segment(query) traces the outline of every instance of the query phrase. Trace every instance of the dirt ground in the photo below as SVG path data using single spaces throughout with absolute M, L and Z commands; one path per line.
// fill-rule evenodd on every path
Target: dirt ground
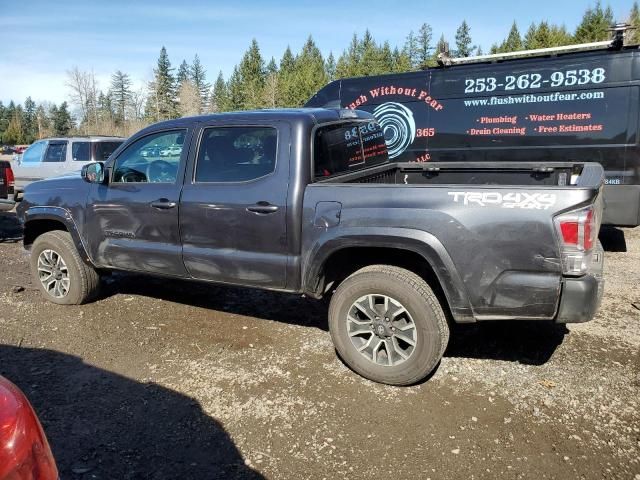
M 29 279 L 27 254 L 20 244 L 20 229 L 13 213 L 0 214 L 0 372 L 24 389 L 40 415 L 64 479 L 220 478 L 311 479 L 363 478 L 428 479 L 533 478 L 640 479 L 640 229 L 609 229 L 601 237 L 606 247 L 606 294 L 596 321 L 565 327 L 545 323 L 503 322 L 456 327 L 441 365 L 430 380 L 409 388 L 386 387 L 366 381 L 346 368 L 335 355 L 326 326 L 326 304 L 293 296 L 123 275 L 109 276 L 100 301 L 84 306 L 66 307 L 45 303 Z

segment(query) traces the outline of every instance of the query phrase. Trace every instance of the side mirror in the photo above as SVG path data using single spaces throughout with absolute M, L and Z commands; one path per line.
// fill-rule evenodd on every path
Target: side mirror
M 81 172 L 81 176 L 87 183 L 101 184 L 105 183 L 105 170 L 103 162 L 94 162 L 83 166 Z

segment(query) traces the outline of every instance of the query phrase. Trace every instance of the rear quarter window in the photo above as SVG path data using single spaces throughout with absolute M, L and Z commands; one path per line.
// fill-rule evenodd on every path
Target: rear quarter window
M 79 161 L 86 162 L 91 161 L 91 147 L 90 142 L 72 142 L 72 159 L 75 161 Z
M 95 142 L 94 145 L 95 150 L 94 155 L 94 161 L 106 161 L 110 156 L 123 142 L 121 141 L 102 141 L 100 142 Z
M 314 141 L 314 177 L 318 179 L 346 173 L 388 162 L 388 152 L 385 140 L 385 135 L 379 124 L 373 120 L 365 122 L 351 122 L 322 126 L 316 130 Z

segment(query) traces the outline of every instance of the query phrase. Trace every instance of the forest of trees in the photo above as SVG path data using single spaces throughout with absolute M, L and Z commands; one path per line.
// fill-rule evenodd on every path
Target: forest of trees
M 368 30 L 361 36 L 354 34 L 349 45 L 336 59 L 331 52 L 325 58 L 310 35 L 300 51 L 294 54 L 288 46 L 280 59 L 266 59 L 262 56 L 258 42 L 254 40 L 226 80 L 221 71 L 211 83 L 207 78 L 207 71 L 196 54 L 190 63 L 183 59 L 177 69 L 173 67 L 166 49 L 162 47 L 153 74 L 153 80 L 144 88 L 134 91 L 131 76 L 119 70 L 113 73 L 110 84 L 104 89 L 98 85 L 94 73 L 76 68 L 66 73 L 71 106 L 65 102 L 58 105 L 51 103 L 36 104 L 29 96 L 22 104 L 9 103 L 6 107 L 0 101 L 0 137 L 4 144 L 30 143 L 36 139 L 56 135 L 82 134 L 129 135 L 150 123 L 167 119 L 212 112 L 264 108 L 300 106 L 326 83 L 339 78 L 415 70 L 436 65 L 437 53 L 447 50 L 451 56 L 482 55 L 482 48 L 473 44 L 471 27 L 465 20 L 458 26 L 452 45 L 442 34 L 435 42 L 432 28 L 427 22 L 408 34 L 403 46 L 391 46 L 388 42 L 377 42 Z M 599 1 L 586 10 L 574 32 L 569 32 L 564 26 L 545 21 L 531 24 L 523 35 L 515 21 L 502 41 L 491 45 L 489 54 L 607 40 L 612 36 L 608 30 L 614 22 L 611 7 L 603 8 Z M 634 2 L 626 21 L 638 29 L 627 32 L 627 43 L 640 43 L 640 14 L 638 3 Z

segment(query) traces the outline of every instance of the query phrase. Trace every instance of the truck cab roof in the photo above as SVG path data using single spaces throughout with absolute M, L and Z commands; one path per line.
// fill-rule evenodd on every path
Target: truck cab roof
M 255 121 L 273 121 L 273 119 L 295 121 L 305 121 L 315 124 L 319 124 L 342 120 L 365 119 L 369 119 L 374 118 L 372 114 L 362 111 L 347 109 L 321 108 L 288 108 L 284 109 L 266 109 L 219 113 L 179 118 L 156 123 L 140 132 L 190 125 L 194 123 L 206 122 L 218 120 L 222 121 L 231 120 L 240 122 Z

